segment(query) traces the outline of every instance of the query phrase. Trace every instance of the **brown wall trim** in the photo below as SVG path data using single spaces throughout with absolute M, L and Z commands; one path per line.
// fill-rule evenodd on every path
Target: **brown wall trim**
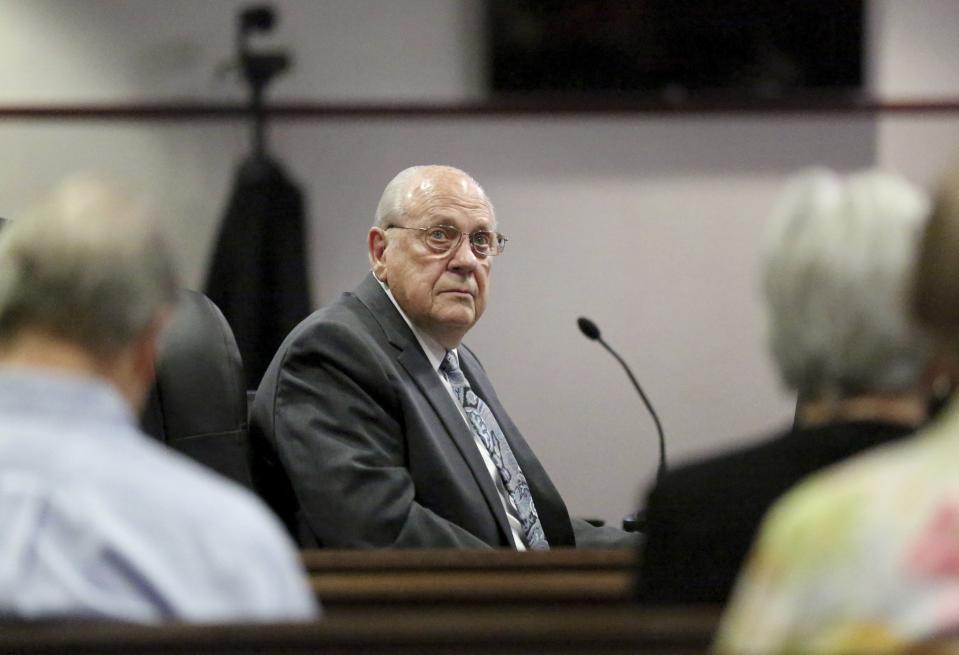
M 690 102 L 671 104 L 660 102 L 580 102 L 506 101 L 458 104 L 360 104 L 276 103 L 267 110 L 270 118 L 308 120 L 351 119 L 436 118 L 463 118 L 549 116 L 578 117 L 605 116 L 680 116 L 722 114 L 772 115 L 789 114 L 873 114 L 959 113 L 959 99 L 929 100 L 915 99 L 911 100 L 876 102 L 872 101 L 768 102 L 760 104 L 748 104 L 729 102 Z M 248 107 L 238 103 L 158 103 L 152 104 L 24 105 L 0 106 L 0 120 L 25 121 L 43 120 L 62 121 L 85 120 L 105 120 L 164 121 L 237 119 L 249 116 Z

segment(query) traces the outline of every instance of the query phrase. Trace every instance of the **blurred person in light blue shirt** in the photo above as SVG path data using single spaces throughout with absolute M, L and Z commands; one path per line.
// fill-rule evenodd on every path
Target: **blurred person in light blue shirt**
M 153 379 L 157 339 L 171 311 L 177 285 L 169 254 L 159 237 L 133 206 L 94 180 L 75 178 L 27 214 L 8 223 L 0 234 L 0 524 L 0 616 L 26 618 L 101 618 L 143 622 L 176 621 L 305 620 L 317 617 L 319 610 L 294 547 L 272 514 L 251 494 L 149 439 L 139 431 L 136 419 Z

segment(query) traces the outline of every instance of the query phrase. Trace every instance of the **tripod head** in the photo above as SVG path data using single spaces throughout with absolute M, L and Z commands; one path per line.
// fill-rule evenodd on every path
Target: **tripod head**
M 254 5 L 241 11 L 238 18 L 237 46 L 238 58 L 244 77 L 251 86 L 255 100 L 262 99 L 262 94 L 270 81 L 290 67 L 291 59 L 286 52 L 278 50 L 261 51 L 257 52 L 251 50 L 249 41 L 252 34 L 271 32 L 276 22 L 276 14 L 270 5 Z

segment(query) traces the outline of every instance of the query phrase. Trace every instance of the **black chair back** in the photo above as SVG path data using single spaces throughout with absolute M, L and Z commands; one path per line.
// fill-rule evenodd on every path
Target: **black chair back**
M 178 297 L 176 312 L 161 341 L 156 366 L 156 381 L 140 420 L 144 431 L 174 449 L 247 487 L 252 488 L 248 462 L 247 403 L 242 361 L 232 330 L 220 310 L 202 293 L 181 288 Z

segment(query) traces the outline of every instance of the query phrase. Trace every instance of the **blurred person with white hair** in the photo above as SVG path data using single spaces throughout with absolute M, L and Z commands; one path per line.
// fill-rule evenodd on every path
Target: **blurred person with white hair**
M 801 172 L 791 180 L 768 221 L 761 256 L 761 275 L 770 349 L 783 383 L 800 397 L 794 426 L 743 447 L 676 468 L 659 480 L 648 494 L 646 540 L 641 552 L 637 584 L 637 599 L 646 604 L 724 603 L 766 511 L 779 496 L 807 475 L 870 448 L 898 440 L 916 430 L 927 418 L 927 399 L 920 383 L 927 357 L 926 342 L 908 320 L 906 292 L 917 243 L 929 208 L 925 194 L 899 177 L 874 170 L 843 177 L 824 168 Z
M 815 476 L 784 497 L 769 513 L 720 629 L 717 649 L 729 653 L 776 653 L 901 652 L 916 645 L 922 652 L 957 652 L 959 627 L 959 408 L 953 398 L 930 425 L 905 442 L 874 451 Z M 933 370 L 954 381 L 959 367 L 959 175 L 955 175 L 943 186 L 922 241 L 911 302 L 917 319 L 936 339 Z
M 152 383 L 158 337 L 173 307 L 177 281 L 168 251 L 155 230 L 133 205 L 93 179 L 77 178 L 66 183 L 32 211 L 8 223 L 0 234 L 0 512 L 4 525 L 0 535 L 0 614 L 9 618 L 89 618 L 153 622 L 175 620 L 207 622 L 314 618 L 318 610 L 294 548 L 277 520 L 255 496 L 154 442 L 137 428 L 137 417 Z

